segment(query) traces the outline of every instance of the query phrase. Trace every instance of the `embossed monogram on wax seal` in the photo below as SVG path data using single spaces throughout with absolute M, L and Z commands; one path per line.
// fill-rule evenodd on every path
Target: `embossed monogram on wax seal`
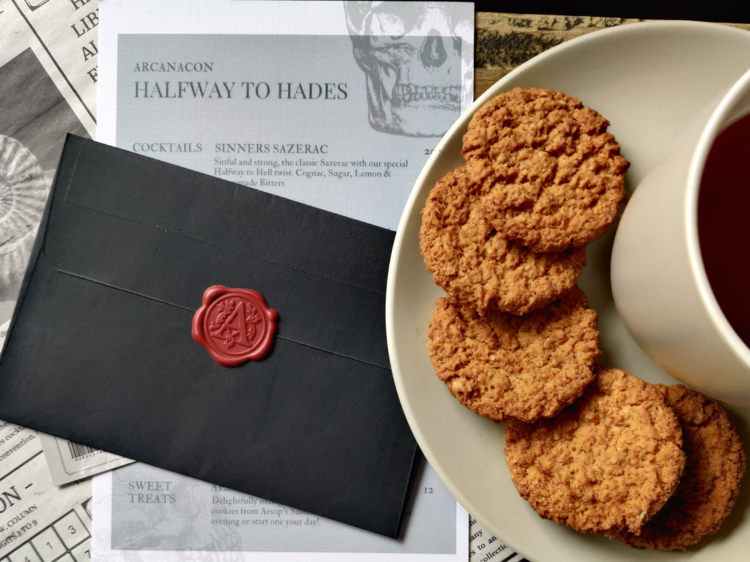
M 192 327 L 193 339 L 207 349 L 215 362 L 225 367 L 235 367 L 248 361 L 262 359 L 270 352 L 277 329 L 278 312 L 270 308 L 261 294 L 249 289 L 238 289 L 215 285 L 207 289 L 203 295 L 203 305 L 194 315 Z

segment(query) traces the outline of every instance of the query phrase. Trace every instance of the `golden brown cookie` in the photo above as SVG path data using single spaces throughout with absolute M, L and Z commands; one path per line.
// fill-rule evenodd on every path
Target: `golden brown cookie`
M 725 410 L 699 393 L 680 385 L 668 386 L 656 385 L 666 398 L 667 403 L 675 412 L 683 430 L 683 449 L 687 456 L 685 471 L 674 494 L 662 509 L 642 528 L 639 536 L 623 533 L 619 535 L 624 542 L 632 546 L 660 550 L 683 550 L 699 541 L 703 536 L 715 533 L 730 513 L 738 495 L 740 482 L 745 469 L 745 458 L 740 439 Z
M 617 217 L 625 197 L 624 174 L 630 163 L 620 155 L 620 146 L 608 131 L 609 121 L 576 99 L 559 92 L 538 88 L 527 90 L 516 88 L 489 101 L 474 115 L 464 136 L 462 153 L 467 159 L 485 162 L 493 171 L 483 187 L 482 212 L 504 238 L 516 241 L 536 252 L 551 252 L 584 245 L 603 235 Z
M 613 536 L 624 529 L 637 535 L 645 523 L 665 504 L 676 488 L 685 463 L 680 426 L 674 413 L 667 405 L 663 396 L 655 387 L 628 373 L 610 367 L 598 366 L 596 379 L 581 398 L 555 418 L 540 420 L 532 425 L 510 420 L 505 429 L 505 453 L 512 479 L 519 492 L 541 516 L 584 532 Z
M 477 413 L 498 422 L 514 418 L 530 422 L 540 418 L 553 416 L 580 396 L 594 377 L 593 368 L 599 355 L 596 312 L 589 308 L 585 295 L 577 286 L 558 301 L 541 310 L 525 316 L 515 316 L 505 313 L 493 312 L 481 317 L 468 306 L 456 304 L 445 298 L 438 299 L 429 328 L 428 351 L 437 374 L 460 403 Z
M 493 309 L 520 315 L 544 307 L 575 286 L 586 260 L 585 248 L 576 248 L 560 253 L 538 254 L 502 238 L 492 226 L 478 211 L 478 198 L 477 185 L 468 180 L 473 163 L 449 173 L 437 183 L 431 192 L 422 213 L 422 226 L 420 230 L 420 246 L 427 268 L 433 275 L 434 281 L 456 300 L 471 306 L 482 315 Z

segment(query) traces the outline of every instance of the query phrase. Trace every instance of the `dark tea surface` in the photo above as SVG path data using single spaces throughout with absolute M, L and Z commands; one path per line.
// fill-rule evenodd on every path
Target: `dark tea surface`
M 698 232 L 702 256 L 709 282 L 722 311 L 740 338 L 750 347 L 750 116 L 745 116 L 728 127 L 715 140 L 708 157 L 701 184 L 698 205 Z

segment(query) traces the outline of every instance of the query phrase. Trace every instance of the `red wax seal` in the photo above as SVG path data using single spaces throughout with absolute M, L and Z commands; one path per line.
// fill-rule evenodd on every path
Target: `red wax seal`
M 193 317 L 192 332 L 194 340 L 207 349 L 214 361 L 223 367 L 232 367 L 240 365 L 250 360 L 259 360 L 266 356 L 270 351 L 277 328 L 278 314 L 276 310 L 269 308 L 261 294 L 253 290 L 228 288 L 220 285 L 216 285 L 208 288 L 203 295 L 203 304 Z

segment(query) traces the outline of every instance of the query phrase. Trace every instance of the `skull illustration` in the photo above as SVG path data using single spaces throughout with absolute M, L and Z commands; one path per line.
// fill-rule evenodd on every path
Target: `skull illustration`
M 468 19 L 455 20 L 450 17 L 451 5 L 443 3 L 346 2 L 344 7 L 355 59 L 366 76 L 370 126 L 385 133 L 422 137 L 443 135 L 460 114 L 462 97 L 462 57 L 467 73 L 471 74 L 470 54 L 464 49 L 458 32 L 472 24 Z M 464 92 L 464 99 L 469 99 L 469 92 Z

